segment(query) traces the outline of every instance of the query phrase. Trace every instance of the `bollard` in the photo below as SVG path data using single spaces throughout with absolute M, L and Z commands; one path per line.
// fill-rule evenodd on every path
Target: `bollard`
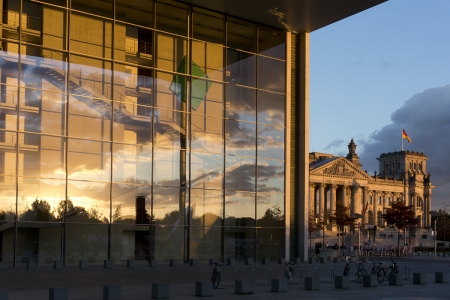
M 121 300 L 122 296 L 122 288 L 121 286 L 109 285 L 104 285 L 103 288 L 103 300 Z
M 130 259 L 128 259 L 127 262 L 127 267 L 130 268 L 134 268 L 135 266 L 135 261 Z
M 62 269 L 62 261 L 54 261 L 53 268 L 56 269 Z
M 320 288 L 320 281 L 318 278 L 314 277 L 306 277 L 305 280 L 305 284 L 304 289 L 307 290 L 319 290 Z
M 335 269 L 336 268 L 332 267 L 331 272 L 331 281 L 332 283 L 335 279 L 334 272 L 335 274 Z
M 8 290 L 0 290 L 0 300 L 8 300 L 9 295 L 8 294 Z
M 68 300 L 68 288 L 66 287 L 50 287 L 49 290 L 49 300 Z
M 175 267 L 178 265 L 178 259 L 170 259 L 170 266 Z
M 189 261 L 189 265 L 192 266 L 198 266 L 198 259 L 190 259 Z
M 36 261 L 28 261 L 27 264 L 27 270 L 35 270 L 37 266 Z
M 157 260 L 154 259 L 150 259 L 149 262 L 149 267 L 157 267 Z
M 195 295 L 199 297 L 211 297 L 213 296 L 212 291 L 212 287 L 211 282 L 208 281 L 202 282 L 197 281 L 195 287 Z
M 446 272 L 435 272 L 435 283 L 448 283 L 448 273 Z
M 245 295 L 246 294 L 252 294 L 252 286 L 250 281 L 238 280 L 236 280 L 235 283 L 235 294 Z
M 169 284 L 157 283 L 152 283 L 152 299 L 169 299 L 169 291 L 170 287 Z
M 268 284 L 270 284 L 271 276 L 271 270 L 269 267 L 268 274 Z
M 88 261 L 86 260 L 80 260 L 79 263 L 79 268 L 82 269 L 87 269 L 88 267 Z
M 235 280 L 238 280 L 239 274 L 239 269 L 236 269 L 235 272 Z
M 300 282 L 304 283 L 303 270 L 303 268 L 300 268 Z
M 275 278 L 271 280 L 271 291 L 274 292 L 287 292 L 287 281 L 283 278 L 281 279 Z
M 7 263 L 3 262 L 1 262 L 0 265 L 0 270 L 7 270 Z
M 252 272 L 252 285 L 255 285 L 255 269 L 253 269 Z
M 426 273 L 413 273 L 413 284 L 426 284 Z
M 316 273 L 315 277 L 318 278 L 319 278 L 319 267 L 316 268 Z

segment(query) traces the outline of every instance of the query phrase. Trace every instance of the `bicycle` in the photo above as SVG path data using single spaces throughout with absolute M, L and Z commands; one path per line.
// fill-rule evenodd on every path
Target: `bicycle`
M 220 264 L 216 262 L 215 262 L 211 264 L 215 266 L 214 267 L 211 279 L 212 283 L 214 289 L 217 289 L 220 284 L 221 280 L 221 271 L 219 268 L 219 266 L 225 266 L 225 264 Z
M 364 262 L 359 262 L 358 267 L 358 269 L 355 274 L 355 278 L 356 282 L 361 283 L 363 282 L 363 276 L 366 275 L 367 275 L 367 271 L 364 268 Z
M 350 264 L 351 262 L 347 260 L 345 260 L 346 264 L 345 268 L 344 269 L 343 276 L 349 276 L 350 274 Z
M 392 264 L 391 266 L 382 268 L 378 271 L 377 276 L 378 282 L 381 283 L 385 280 L 383 279 L 388 279 L 388 270 L 390 270 L 389 274 L 395 274 L 399 273 L 399 270 L 396 261 L 395 263 L 393 259 L 391 256 Z
M 294 269 L 293 267 L 294 263 L 292 262 L 286 262 L 286 268 L 278 273 L 277 276 L 277 278 L 281 278 L 282 275 L 286 280 L 289 285 L 290 284 L 293 278 L 294 274 Z
M 382 262 L 377 262 L 373 261 L 373 266 L 371 271 L 371 275 L 377 275 L 377 281 L 380 283 L 382 283 L 384 280 L 386 274 L 385 273 L 385 268 L 382 267 Z

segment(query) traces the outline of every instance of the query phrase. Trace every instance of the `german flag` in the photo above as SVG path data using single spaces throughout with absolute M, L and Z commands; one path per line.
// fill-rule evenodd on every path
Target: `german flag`
M 407 133 L 406 133 L 404 129 L 402 129 L 402 138 L 406 139 L 410 144 L 412 142 L 410 138 Z

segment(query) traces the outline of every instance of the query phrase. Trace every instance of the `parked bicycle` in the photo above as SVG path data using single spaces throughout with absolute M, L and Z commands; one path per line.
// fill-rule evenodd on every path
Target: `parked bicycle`
M 280 271 L 277 275 L 277 278 L 285 278 L 288 284 L 290 284 L 293 278 L 294 274 L 294 269 L 293 267 L 294 263 L 292 262 L 286 262 L 286 266 L 284 270 Z
M 397 264 L 393 259 L 391 256 L 392 265 L 391 265 L 388 267 L 381 268 L 378 272 L 377 275 L 378 282 L 381 283 L 386 279 L 388 279 L 389 274 L 395 274 L 399 273 L 399 270 Z
M 355 278 L 356 282 L 361 283 L 363 282 L 363 276 L 368 274 L 364 267 L 364 262 L 359 261 L 358 268 L 358 269 L 355 274 Z
M 220 284 L 221 280 L 221 271 L 219 268 L 219 266 L 225 266 L 225 264 L 220 264 L 216 262 L 215 262 L 211 264 L 215 266 L 214 267 L 211 279 L 212 283 L 214 289 L 217 289 Z
M 343 276 L 349 276 L 350 274 L 350 264 L 351 262 L 347 260 L 345 260 L 346 264 L 345 268 L 344 269 Z
M 385 269 L 386 268 L 382 267 L 382 262 L 377 262 L 373 261 L 373 267 L 372 265 L 371 275 L 377 275 L 377 280 L 380 284 L 381 283 L 384 281 L 385 273 Z

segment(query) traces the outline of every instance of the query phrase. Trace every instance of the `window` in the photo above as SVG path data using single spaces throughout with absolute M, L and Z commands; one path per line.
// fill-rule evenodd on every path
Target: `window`
M 373 204 L 373 200 L 372 196 L 369 196 L 369 204 Z
M 391 197 L 388 197 L 388 205 L 391 205 Z
M 380 196 L 378 196 L 378 199 L 377 204 L 380 205 L 382 204 L 382 197 Z
M 401 166 L 400 162 L 397 162 L 397 170 L 400 170 Z

